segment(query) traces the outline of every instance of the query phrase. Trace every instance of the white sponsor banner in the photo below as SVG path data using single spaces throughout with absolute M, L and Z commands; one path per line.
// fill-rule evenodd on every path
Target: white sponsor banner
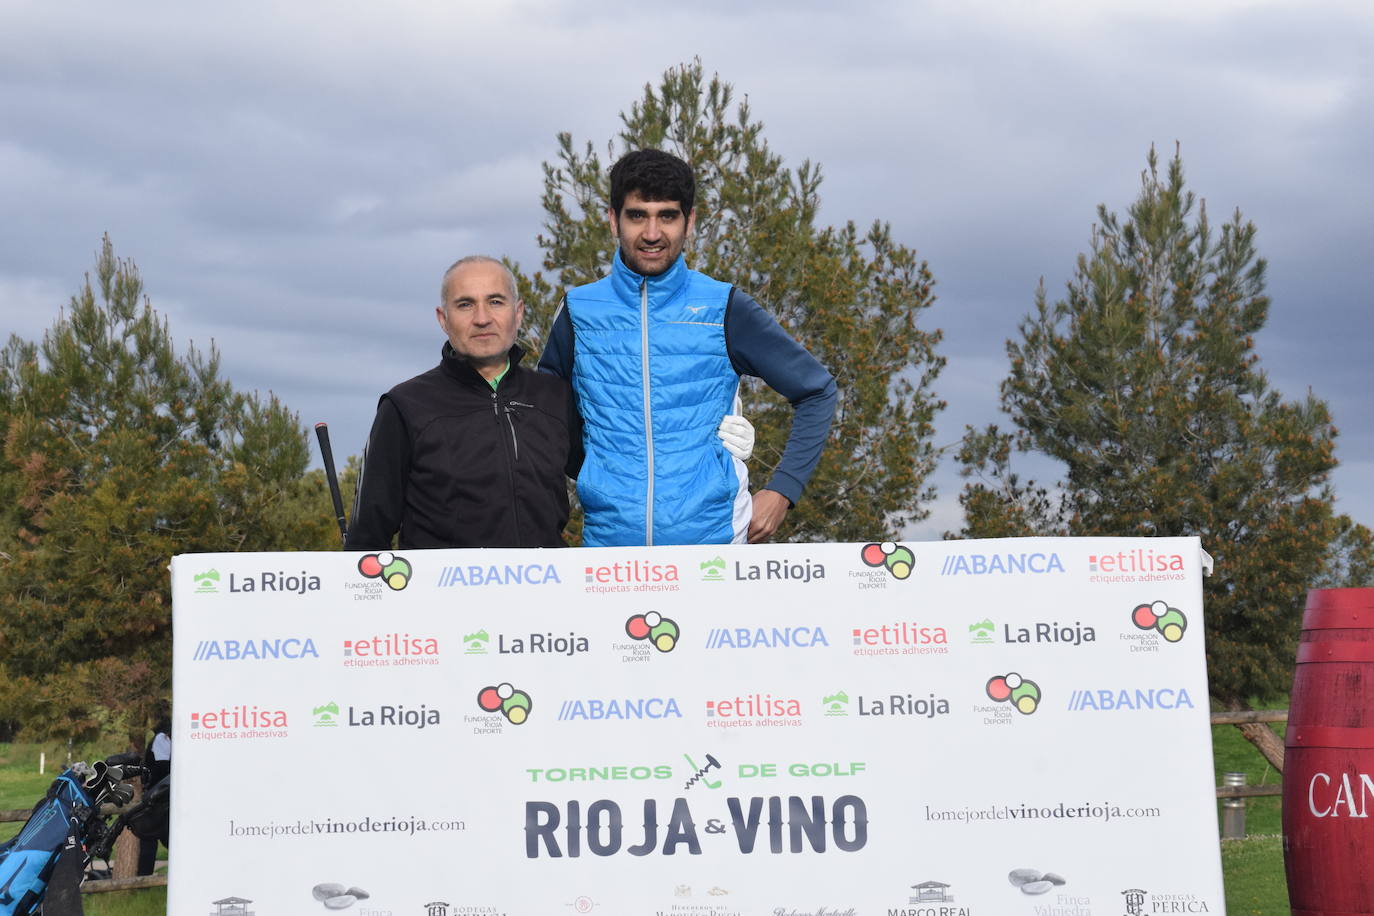
M 1198 540 L 1194 539 L 1014 539 L 897 544 L 832 544 L 598 549 L 186 555 L 174 559 L 174 845 L 170 913 L 558 916 L 1065 916 L 1224 912 L 1208 720 Z

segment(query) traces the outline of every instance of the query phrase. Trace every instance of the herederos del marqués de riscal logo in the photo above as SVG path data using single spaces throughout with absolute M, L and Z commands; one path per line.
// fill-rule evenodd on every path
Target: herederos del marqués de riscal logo
M 1155 630 L 1168 642 L 1175 643 L 1181 640 L 1187 628 L 1187 618 L 1179 609 L 1171 607 L 1164 601 L 1158 600 L 1151 603 L 1136 605 L 1131 614 L 1131 618 L 1136 627 L 1143 630 Z
M 414 572 L 411 565 L 406 559 L 388 551 L 363 555 L 358 561 L 358 570 L 365 578 L 382 580 L 392 590 L 399 591 L 405 589 Z
M 899 580 L 905 580 L 911 575 L 914 565 L 914 555 L 908 547 L 892 542 L 868 543 L 861 549 L 861 558 L 867 566 L 885 568 L 891 576 Z
M 498 685 L 484 687 L 478 694 L 477 701 L 480 708 L 489 713 L 499 712 L 514 725 L 521 725 L 527 720 L 532 708 L 532 699 L 525 691 L 514 688 L 511 684 L 504 682 Z
M 674 620 L 663 617 L 659 613 L 651 611 L 646 613 L 632 616 L 627 619 L 625 626 L 626 633 L 633 639 L 648 642 L 659 651 L 664 653 L 671 652 L 680 638 L 680 629 Z
M 1002 675 L 993 676 L 986 684 L 986 692 L 989 698 L 997 702 L 1007 702 L 1024 715 L 1029 715 L 1035 712 L 1042 697 L 1039 686 L 1034 682 L 1024 678 L 1015 671 Z

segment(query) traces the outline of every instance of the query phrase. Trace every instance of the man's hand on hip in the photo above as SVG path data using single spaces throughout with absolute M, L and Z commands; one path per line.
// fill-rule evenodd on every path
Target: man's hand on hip
M 777 492 L 765 488 L 754 493 L 752 515 L 748 533 L 748 542 L 753 543 L 761 543 L 769 540 L 779 527 L 790 507 L 789 499 Z

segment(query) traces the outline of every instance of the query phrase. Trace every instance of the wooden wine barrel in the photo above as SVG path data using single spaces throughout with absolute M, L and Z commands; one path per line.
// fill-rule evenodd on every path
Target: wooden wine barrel
M 1283 779 L 1283 822 L 1285 863 L 1292 916 L 1374 916 L 1374 713 L 1374 589 L 1311 589 L 1307 599 L 1290 702 Z

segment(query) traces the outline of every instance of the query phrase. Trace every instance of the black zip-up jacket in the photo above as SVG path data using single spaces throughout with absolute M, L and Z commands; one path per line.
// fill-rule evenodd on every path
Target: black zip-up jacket
M 518 345 L 510 350 L 510 368 L 495 389 L 445 342 L 439 366 L 398 385 L 381 398 L 365 452 L 346 545 L 349 550 L 387 550 L 397 532 L 399 548 L 500 547 L 563 547 L 561 532 L 570 514 L 565 476 L 575 476 L 581 459 L 581 433 L 569 386 L 562 379 L 518 366 L 524 352 Z

